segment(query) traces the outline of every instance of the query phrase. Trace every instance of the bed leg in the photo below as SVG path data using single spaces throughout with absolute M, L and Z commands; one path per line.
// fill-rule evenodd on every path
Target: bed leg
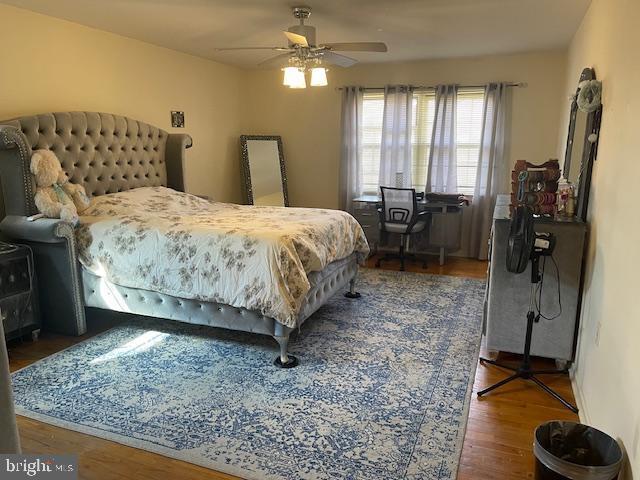
M 356 277 L 355 276 L 350 280 L 349 287 L 349 291 L 344 294 L 345 297 L 348 298 L 352 299 L 356 299 L 361 297 L 361 294 L 355 290 Z
M 285 336 L 275 336 L 273 337 L 278 343 L 280 347 L 280 355 L 274 360 L 274 365 L 280 368 L 292 368 L 298 365 L 298 360 L 295 356 L 287 354 L 289 338 L 289 333 Z

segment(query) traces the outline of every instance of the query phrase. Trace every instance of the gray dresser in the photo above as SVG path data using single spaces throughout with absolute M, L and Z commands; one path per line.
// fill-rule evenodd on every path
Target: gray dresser
M 523 274 L 509 273 L 506 268 L 506 255 L 510 226 L 509 197 L 500 194 L 494 214 L 491 238 L 490 258 L 485 305 L 485 331 L 486 347 L 490 350 L 523 353 L 526 322 L 530 292 L 530 265 Z M 553 256 L 559 266 L 562 313 L 553 320 L 542 319 L 534 325 L 531 354 L 563 361 L 572 361 L 574 354 L 574 342 L 580 297 L 580 288 L 583 254 L 587 227 L 584 222 L 576 220 L 561 221 L 542 218 L 536 220 L 536 231 L 554 233 L 557 243 Z M 555 268 L 551 259 L 547 259 L 542 295 L 541 308 L 543 315 L 551 317 L 559 312 L 558 286 Z

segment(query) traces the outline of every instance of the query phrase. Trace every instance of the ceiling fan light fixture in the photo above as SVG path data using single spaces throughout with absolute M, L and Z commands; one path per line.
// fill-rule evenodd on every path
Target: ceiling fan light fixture
M 323 67 L 315 67 L 311 69 L 311 80 L 310 82 L 311 86 L 327 86 L 328 84 L 326 73 L 326 69 Z
M 293 89 L 305 89 L 307 85 L 306 84 L 305 72 L 304 69 L 296 67 L 287 67 L 292 69 L 290 75 L 290 80 L 288 86 Z
M 297 6 L 292 9 L 294 17 L 299 20 L 299 24 L 291 26 L 283 32 L 288 41 L 287 46 L 272 46 L 216 48 L 215 51 L 246 50 L 270 50 L 277 51 L 282 53 L 259 63 L 260 66 L 270 67 L 283 66 L 282 62 L 288 58 L 288 66 L 283 69 L 284 73 L 283 84 L 291 88 L 306 88 L 306 70 L 311 71 L 310 80 L 311 86 L 327 86 L 326 68 L 322 67 L 324 63 L 341 67 L 349 67 L 357 63 L 356 59 L 337 53 L 344 51 L 367 52 L 388 52 L 386 44 L 382 42 L 356 42 L 324 43 L 320 44 L 316 42 L 316 28 L 305 23 L 311 13 L 311 8 L 307 6 Z
M 295 78 L 297 71 L 298 73 L 298 69 L 297 67 L 289 66 L 290 67 L 283 68 L 284 73 L 283 84 L 285 86 L 291 87 L 295 82 Z

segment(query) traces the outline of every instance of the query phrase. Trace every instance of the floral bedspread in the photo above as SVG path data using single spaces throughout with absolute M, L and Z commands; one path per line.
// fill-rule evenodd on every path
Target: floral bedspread
M 251 206 L 212 202 L 164 187 L 146 187 L 94 198 L 90 207 L 83 213 L 77 235 L 80 262 L 88 271 L 117 285 L 154 291 L 178 297 L 222 303 L 259 311 L 290 327 L 294 327 L 305 296 L 310 288 L 307 273 L 321 270 L 330 263 L 356 252 L 363 258 L 368 254 L 369 248 L 361 227 L 351 215 L 337 210 Z

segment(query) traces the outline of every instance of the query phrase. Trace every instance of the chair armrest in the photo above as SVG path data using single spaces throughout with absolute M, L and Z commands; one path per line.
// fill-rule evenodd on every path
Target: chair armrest
M 74 241 L 74 229 L 73 225 L 60 219 L 42 218 L 32 221 L 28 221 L 26 216 L 9 215 L 0 222 L 0 231 L 5 235 L 11 239 L 20 240 L 29 242 L 48 243 L 59 243 L 65 241 Z
M 427 221 L 431 216 L 431 212 L 429 211 L 420 211 L 414 218 L 407 228 L 407 233 L 411 233 L 412 232 L 414 227 L 418 222 L 423 221 Z

